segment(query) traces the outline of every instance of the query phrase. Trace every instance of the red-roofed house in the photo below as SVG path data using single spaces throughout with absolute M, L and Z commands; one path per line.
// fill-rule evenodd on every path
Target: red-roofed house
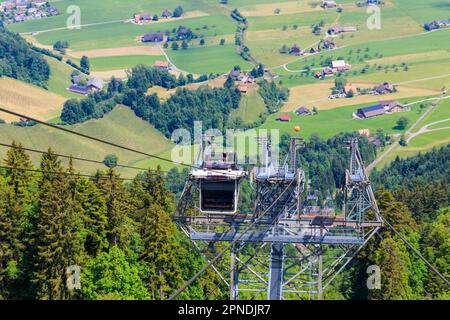
M 288 114 L 280 114 L 277 118 L 276 120 L 278 121 L 285 122 L 290 122 L 291 120 L 291 116 Z

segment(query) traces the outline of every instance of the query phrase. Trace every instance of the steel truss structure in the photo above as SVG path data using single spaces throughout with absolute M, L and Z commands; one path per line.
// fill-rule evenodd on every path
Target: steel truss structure
M 321 299 L 325 290 L 352 259 L 383 225 L 368 176 L 367 177 L 356 139 L 349 140 L 346 146 L 351 152 L 349 168 L 346 172 L 343 207 L 340 214 L 328 214 L 322 210 L 315 212 L 302 210 L 302 197 L 305 187 L 305 172 L 297 167 L 297 153 L 303 142 L 300 138 L 291 138 L 290 151 L 282 167 L 271 162 L 270 147 L 267 139 L 259 139 L 262 152 L 262 165 L 252 171 L 251 178 L 256 190 L 255 213 L 223 215 L 219 214 L 203 214 L 198 206 L 201 189 L 198 177 L 192 174 L 188 178 L 174 217 L 175 221 L 208 260 L 217 251 L 217 247 L 231 242 L 230 256 L 220 264 L 212 267 L 218 273 L 223 284 L 230 288 L 230 299 Z

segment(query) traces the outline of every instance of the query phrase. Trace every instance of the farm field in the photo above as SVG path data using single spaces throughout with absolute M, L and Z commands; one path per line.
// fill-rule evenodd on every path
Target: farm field
M 21 142 L 24 146 L 41 150 L 46 150 L 50 147 L 57 153 L 87 158 L 102 161 L 107 154 L 116 154 L 121 164 L 130 164 L 145 159 L 145 157 L 126 151 L 105 145 L 50 128 L 39 125 L 25 128 L 4 124 L 0 126 L 2 142 L 8 143 L 14 141 Z M 148 123 L 136 117 L 128 107 L 119 106 L 100 120 L 91 120 L 84 123 L 71 126 L 69 128 L 79 132 L 101 138 L 136 149 L 158 154 L 171 148 L 171 142 Z M 100 165 L 83 162 L 74 160 L 74 167 L 84 173 L 92 173 L 99 169 L 106 169 Z M 123 176 L 135 177 L 137 171 L 132 169 L 123 170 L 119 169 Z M 40 156 L 32 153 L 33 161 L 37 164 Z M 6 148 L 0 147 L 0 157 L 4 157 Z
M 305 106 L 309 108 L 315 107 L 320 110 L 326 110 L 340 107 L 352 104 L 374 104 L 382 100 L 395 100 L 419 96 L 433 96 L 439 94 L 440 90 L 434 90 L 423 88 L 419 88 L 407 86 L 398 86 L 397 88 L 398 92 L 381 96 L 373 95 L 362 95 L 351 98 L 331 99 L 328 98 L 334 85 L 334 81 L 322 81 L 314 84 L 292 87 L 290 89 L 290 94 L 289 99 L 282 109 L 281 112 L 292 112 L 301 106 Z M 361 88 L 373 88 L 381 82 L 357 82 L 352 79 L 351 84 Z
M 3 77 L 5 78 L 0 78 L 0 105 L 8 109 L 35 117 L 41 120 L 48 120 L 57 116 L 58 116 L 66 99 L 64 97 L 48 91 L 42 88 L 35 86 L 14 79 Z M 8 122 L 20 120 L 13 116 L 1 113 L 0 118 Z
M 298 106 L 317 107 L 320 115 L 303 118 L 293 117 L 293 123 L 282 123 L 275 121 L 276 115 L 270 116 L 261 128 L 279 128 L 282 132 L 291 133 L 294 125 L 300 125 L 302 134 L 309 138 L 315 132 L 325 139 L 339 132 L 368 128 L 374 132 L 380 126 L 388 133 L 403 133 L 394 127 L 399 114 L 360 121 L 352 119 L 351 114 L 358 107 L 374 104 L 381 100 L 397 100 L 409 102 L 436 96 L 450 86 L 450 30 L 424 31 L 423 24 L 436 19 L 448 19 L 450 8 L 440 0 L 411 1 L 407 0 L 386 0 L 381 8 L 381 29 L 369 30 L 366 23 L 369 16 L 364 8 L 358 8 L 353 0 L 337 0 L 343 11 L 321 9 L 319 0 L 231 0 L 225 5 L 216 0 L 180 0 L 156 1 L 132 0 L 127 1 L 111 0 L 93 3 L 87 0 L 61 0 L 53 3 L 64 13 L 60 16 L 11 25 L 10 30 L 26 33 L 27 40 L 39 46 L 49 48 L 59 39 L 71 43 L 66 56 L 77 63 L 83 54 L 90 58 L 92 75 L 107 80 L 112 76 L 126 78 L 125 71 L 137 64 L 152 65 L 155 60 L 169 60 L 174 66 L 173 74 L 190 73 L 196 75 L 216 73 L 225 74 L 238 65 L 245 71 L 254 67 L 240 56 L 235 41 L 237 22 L 230 17 L 230 11 L 236 8 L 247 18 L 248 27 L 244 35 L 245 45 L 254 59 L 269 69 L 277 83 L 290 89 L 289 99 L 280 112 L 292 113 Z M 398 93 L 380 96 L 358 96 L 351 99 L 327 99 L 334 84 L 334 77 L 323 81 L 314 78 L 312 73 L 322 69 L 326 59 L 344 59 L 354 67 L 345 77 L 350 84 L 370 88 L 386 81 L 397 86 Z M 158 45 L 143 45 L 138 38 L 148 32 L 170 32 L 180 26 L 189 28 L 200 37 L 191 41 L 187 50 L 173 50 L 170 45 L 165 49 Z M 325 37 L 326 30 L 333 25 L 356 26 L 359 31 L 327 38 L 337 43 L 338 48 L 311 56 L 296 56 L 279 53 L 282 46 L 290 48 L 295 44 L 306 50 Z M 71 67 L 48 58 L 52 69 L 49 90 L 65 98 L 80 97 L 65 90 L 70 84 Z M 232 117 L 240 117 L 246 123 L 254 122 L 265 108 L 262 100 L 254 91 L 243 97 L 240 108 L 233 112 Z M 134 13 L 141 12 L 159 13 L 166 8 L 171 10 L 178 5 L 183 6 L 185 14 L 181 19 L 163 19 L 143 25 L 136 25 L 130 21 Z M 65 23 L 70 14 L 65 11 L 70 4 L 81 8 L 81 30 L 68 30 Z M 148 90 L 148 94 L 155 93 L 164 101 L 177 91 L 155 87 Z M 421 124 L 442 119 L 447 112 L 436 109 L 422 120 Z M 418 103 L 411 112 L 404 114 L 412 123 L 420 116 Z M 313 34 L 311 25 L 322 23 L 319 35 Z M 214 81 L 186 86 L 192 90 L 203 84 L 215 85 Z M 429 135 L 441 142 L 446 140 L 434 132 Z M 204 45 L 199 44 L 200 39 L 204 39 Z M 218 45 L 223 38 L 225 45 Z
M 48 62 L 51 69 L 51 74 L 50 78 L 48 82 L 48 89 L 52 92 L 62 96 L 66 98 L 78 98 L 81 96 L 70 92 L 66 89 L 72 84 L 70 76 L 74 69 L 67 65 L 52 58 L 46 57 L 47 62 Z
M 235 45 L 218 45 L 214 46 L 200 47 L 191 48 L 184 50 L 181 49 L 176 51 L 171 50 L 167 51 L 171 61 L 180 69 L 189 73 L 197 74 L 224 73 L 229 71 L 236 65 L 240 65 L 244 69 L 250 69 L 251 64 L 242 60 L 242 59 L 237 52 Z
M 279 129 L 281 134 L 293 134 L 295 125 L 301 127 L 300 135 L 308 139 L 315 133 L 320 137 L 326 139 L 342 132 L 353 132 L 362 129 L 368 129 L 372 132 L 376 132 L 377 128 L 383 128 L 386 134 L 401 134 L 406 131 L 398 129 L 396 123 L 400 117 L 406 117 L 411 124 L 417 120 L 421 113 L 417 105 L 412 107 L 410 112 L 405 112 L 386 115 L 368 119 L 353 119 L 351 114 L 359 108 L 365 105 L 348 106 L 319 111 L 318 115 L 310 116 L 297 116 L 291 113 L 292 122 L 280 122 L 276 120 L 277 116 L 272 114 L 265 123 L 258 128 L 263 129 Z
M 92 71 L 103 71 L 125 69 L 130 69 L 136 65 L 141 64 L 151 66 L 158 60 L 166 60 L 164 56 L 135 55 L 131 56 L 119 56 L 105 57 L 91 58 L 90 61 Z

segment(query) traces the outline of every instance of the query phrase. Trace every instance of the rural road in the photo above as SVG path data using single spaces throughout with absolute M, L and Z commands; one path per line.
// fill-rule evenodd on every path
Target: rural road
M 444 96 L 444 95 L 438 98 L 431 98 L 413 102 L 405 106 L 420 103 L 426 101 L 437 100 L 437 102 L 427 109 L 408 130 L 405 134 L 408 143 L 415 137 L 429 132 L 438 131 L 450 128 L 450 127 L 447 127 L 435 129 L 428 129 L 429 127 L 437 124 L 443 122 L 450 120 L 450 118 L 438 121 L 428 124 L 423 127 L 417 132 L 413 134 L 411 132 L 431 111 L 435 109 L 435 108 L 442 100 L 450 98 L 450 96 Z M 373 170 L 379 163 L 400 146 L 397 141 L 395 142 L 369 165 L 366 169 L 369 172 Z
M 423 127 L 417 132 L 409 136 L 407 140 L 408 143 L 415 137 L 419 135 L 427 133 L 432 132 L 443 130 L 450 129 L 450 126 L 439 128 L 434 129 L 430 129 L 428 128 L 437 124 L 446 122 L 450 121 L 450 118 L 446 118 L 448 119 L 445 119 L 431 123 L 428 124 Z

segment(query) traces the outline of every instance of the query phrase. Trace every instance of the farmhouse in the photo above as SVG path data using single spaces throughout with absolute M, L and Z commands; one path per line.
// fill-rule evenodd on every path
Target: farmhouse
M 163 33 L 148 33 L 143 36 L 142 35 L 141 41 L 145 43 L 151 42 L 156 43 L 163 42 L 167 41 L 167 35 L 166 35 Z
M 104 84 L 103 80 L 99 78 L 93 77 L 95 78 L 90 78 L 87 84 L 87 88 L 88 88 L 90 92 L 95 92 L 103 90 Z
M 441 28 L 450 27 L 450 19 L 446 19 L 448 20 L 435 20 L 429 23 L 424 24 L 424 29 L 428 31 L 436 30 Z
M 143 13 L 139 14 L 135 14 L 134 16 L 134 19 L 135 23 L 147 23 L 151 21 L 152 21 L 153 17 L 151 13 Z
M 102 91 L 104 86 L 104 83 L 102 79 L 98 78 L 90 78 L 86 86 L 82 86 L 78 84 L 71 85 L 68 89 L 69 91 L 80 94 L 87 95 L 94 92 Z
M 395 90 L 394 86 L 391 84 L 387 82 L 384 83 L 376 87 L 375 90 L 376 93 L 382 95 L 382 94 L 393 93 Z
M 232 70 L 229 75 L 229 77 L 233 79 L 234 80 L 236 80 L 240 78 L 241 76 L 241 71 L 239 70 Z
M 336 8 L 337 6 L 336 2 L 334 1 L 323 0 L 321 7 L 325 9 Z
M 354 85 L 353 84 L 349 84 L 344 87 L 344 93 L 347 95 L 351 94 L 349 93 L 352 92 L 353 94 L 357 94 L 358 92 L 358 88 Z
M 81 86 L 74 84 L 75 85 L 71 85 L 68 89 L 70 91 L 78 94 L 87 95 L 89 94 L 89 91 L 87 87 L 83 86 Z
M 358 30 L 356 26 L 349 26 L 345 27 L 339 26 L 333 26 L 329 28 L 327 32 L 330 35 L 337 35 L 342 33 L 355 32 Z
M 328 40 L 326 40 L 322 42 L 322 46 L 321 47 L 326 50 L 328 50 L 336 48 L 336 44 L 332 41 Z
M 337 61 L 332 61 L 332 69 L 336 72 L 344 71 L 349 70 L 351 69 L 351 65 L 348 64 L 344 61 L 346 60 L 335 60 Z
M 301 48 L 295 44 L 292 48 L 291 48 L 289 53 L 292 55 L 296 55 L 298 56 L 302 54 Z
M 405 111 L 405 107 L 400 103 L 397 101 L 383 101 L 379 103 L 382 105 L 383 105 L 386 111 L 392 113 L 400 112 L 404 112 Z
M 246 85 L 240 85 L 239 84 L 238 89 L 241 93 L 246 94 L 248 91 L 248 86 Z
M 277 118 L 276 120 L 282 122 L 290 122 L 291 120 L 291 116 L 288 114 L 280 114 Z
M 387 112 L 386 111 L 383 105 L 379 104 L 376 105 L 364 108 L 358 109 L 357 111 L 357 115 L 361 118 L 370 118 L 378 116 L 383 115 Z
M 154 67 L 162 70 L 168 70 L 170 69 L 170 65 L 169 61 L 165 61 L 159 60 L 154 62 Z
M 296 109 L 295 113 L 299 116 L 305 116 L 312 115 L 312 111 L 307 108 L 302 106 L 297 109 Z

